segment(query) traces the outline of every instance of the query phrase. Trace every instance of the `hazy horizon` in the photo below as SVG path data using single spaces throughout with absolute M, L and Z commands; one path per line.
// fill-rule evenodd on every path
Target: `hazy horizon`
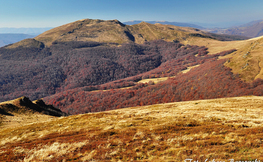
M 216 25 L 219 27 L 228 27 L 253 21 L 262 19 L 263 17 L 262 11 L 263 1 L 259 0 L 248 1 L 244 0 L 234 0 L 230 1 L 224 0 L 218 1 L 202 0 L 198 1 L 194 0 L 176 1 L 165 0 L 161 1 L 155 0 L 150 1 L 146 0 L 142 1 L 136 0 L 131 1 L 115 0 L 110 1 L 106 0 L 95 1 L 95 0 L 74 0 L 56 1 L 52 0 L 40 1 L 30 0 L 24 1 L 18 0 L 0 1 L 0 28 L 6 27 L 13 28 L 34 28 L 55 27 L 78 20 L 87 18 L 94 19 L 111 20 L 116 19 L 122 22 L 132 21 L 133 20 L 156 21 L 166 21 L 173 22 L 190 23 L 198 25 L 203 24 L 202 26 L 207 25 Z
M 0 27 L 0 34 L 10 33 L 23 34 L 39 34 L 50 29 L 57 27 L 58 26 L 53 26 L 51 27 Z M 206 28 L 228 28 L 242 25 L 253 21 L 258 21 L 256 20 L 252 20 L 248 22 L 234 22 L 216 23 L 209 23 L 191 22 L 179 22 L 175 21 L 157 20 L 152 20 L 150 21 L 163 22 L 168 22 L 185 23 L 192 24 Z M 144 21 L 149 21 L 147 20 L 129 20 L 121 23 L 129 22 Z M 30 32 L 30 30 L 36 30 L 36 32 Z M 72 22 L 68 22 L 64 24 L 71 23 Z M 75 21 L 77 21 L 76 19 Z M 64 25 L 63 23 L 62 25 Z

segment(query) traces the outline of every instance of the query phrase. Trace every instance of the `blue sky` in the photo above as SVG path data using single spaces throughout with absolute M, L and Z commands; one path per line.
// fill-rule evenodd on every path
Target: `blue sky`
M 263 19 L 263 0 L 0 0 L 0 27 L 54 27 L 58 26 L 81 19 L 87 18 L 108 20 L 117 19 L 123 22 L 133 20 L 156 21 L 162 21 L 185 22 L 209 24 L 216 24 L 221 27 L 226 26 L 249 22 L 255 20 Z

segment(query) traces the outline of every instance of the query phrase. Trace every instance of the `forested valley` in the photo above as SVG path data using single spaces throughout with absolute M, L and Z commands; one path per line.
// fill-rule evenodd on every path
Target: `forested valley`
M 141 44 L 129 43 L 121 45 L 93 42 L 55 42 L 49 47 L 19 47 L 14 49 L 4 48 L 0 49 L 1 56 L 0 97 L 1 101 L 9 100 L 23 96 L 27 96 L 32 100 L 43 98 L 48 104 L 52 104 L 66 112 L 75 114 L 102 111 L 127 107 L 171 102 L 236 96 L 253 95 L 263 95 L 262 87 L 263 81 L 258 79 L 251 83 L 246 83 L 241 80 L 238 75 L 234 75 L 231 70 L 223 65 L 228 60 L 217 58 L 232 53 L 235 49 L 215 54 L 208 54 L 207 48 L 198 46 L 184 45 L 179 42 L 168 42 L 161 40 L 156 40 Z M 151 81 L 147 83 L 138 83 L 141 79 L 156 78 L 162 77 L 169 77 L 167 80 L 157 84 Z M 201 65 L 184 74 L 179 72 L 195 65 Z
M 23 96 L 27 96 L 33 100 L 51 95 L 60 92 L 78 87 L 89 86 L 94 86 L 129 77 L 148 72 L 154 69 L 151 73 L 145 74 L 139 78 L 152 77 L 169 76 L 173 75 L 187 67 L 198 63 L 195 59 L 202 61 L 194 56 L 198 54 L 205 55 L 205 47 L 189 46 L 183 46 L 182 44 L 173 42 L 167 42 L 159 40 L 145 43 L 141 45 L 132 43 L 123 45 L 119 47 L 102 43 L 94 42 L 54 42 L 49 48 L 42 45 L 38 47 L 19 47 L 12 49 L 6 48 L 0 48 L 0 101 L 8 100 Z M 172 66 L 177 68 L 168 70 L 166 66 Z M 122 84 L 130 84 L 129 82 Z M 184 65 L 177 66 L 180 64 Z

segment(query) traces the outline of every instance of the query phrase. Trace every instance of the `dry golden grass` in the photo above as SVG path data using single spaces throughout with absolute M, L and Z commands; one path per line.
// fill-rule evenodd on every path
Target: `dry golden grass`
M 262 63 L 263 57 L 262 53 L 263 49 L 263 38 L 259 37 L 258 39 L 254 38 L 249 41 L 245 44 L 239 50 L 228 56 L 222 58 L 228 58 L 232 57 L 228 63 L 224 64 L 232 69 L 233 73 L 240 74 L 240 76 L 243 80 L 248 81 L 252 81 L 258 78 L 259 78 L 263 79 L 263 68 L 262 70 L 263 65 Z
M 180 72 L 182 73 L 186 73 L 190 71 L 192 69 L 201 65 L 194 65 L 196 66 L 187 67 L 187 69 Z
M 140 83 L 147 83 L 152 82 L 156 84 L 167 80 L 169 77 L 163 77 L 159 78 L 155 78 L 147 79 L 143 79 L 137 82 Z M 196 65 L 194 66 L 188 67 L 187 69 L 180 72 L 181 73 L 186 73 L 190 71 L 192 69 L 201 65 Z M 171 76 L 170 78 L 172 78 Z
M 240 74 L 241 79 L 248 82 L 252 81 L 258 78 L 259 78 L 263 79 L 263 68 L 262 70 L 263 64 L 263 57 L 262 53 L 263 49 L 263 36 L 255 38 L 246 40 L 236 41 L 221 41 L 213 40 L 205 38 L 190 38 L 182 42 L 185 44 L 196 45 L 201 46 L 205 46 L 207 47 L 210 54 L 213 54 L 232 49 L 237 49 L 237 51 L 229 55 L 223 56 L 225 57 L 220 57 L 220 59 L 224 59 L 228 58 L 231 60 L 227 62 L 224 65 L 231 68 L 233 73 L 236 74 Z
M 147 83 L 152 82 L 156 84 L 157 83 L 165 81 L 170 77 L 163 77 L 161 78 L 155 78 L 147 79 L 143 79 L 137 82 L 138 83 Z
M 109 21 L 86 19 L 81 20 L 77 21 L 71 23 L 60 26 L 61 27 L 54 28 L 39 35 L 35 39 L 43 43 L 47 46 L 49 46 L 55 41 L 93 41 L 111 43 L 120 43 L 118 44 L 133 42 L 141 44 L 147 41 L 162 39 L 166 41 L 172 41 L 177 40 L 181 41 L 188 40 L 193 37 L 191 34 L 196 33 L 206 35 L 206 33 L 192 28 L 183 27 L 179 27 L 171 25 L 151 24 L 144 22 L 134 25 L 122 25 L 119 21 L 115 20 L 107 20 Z M 205 40 L 211 40 L 210 38 Z
M 0 125 L 0 129 L 8 128 L 7 129 L 14 127 L 17 127 L 25 125 L 34 123 L 43 122 L 55 119 L 55 117 L 50 116 L 37 113 L 31 113 L 23 114 L 13 113 L 14 116 L 3 116 L 2 119 L 2 124 Z
M 203 161 L 206 159 L 219 161 L 231 159 L 240 160 L 251 160 L 255 159 L 262 160 L 263 156 L 263 150 L 262 146 L 263 138 L 263 117 L 262 113 L 263 97 L 248 96 L 250 97 L 239 97 L 171 103 L 129 108 L 110 111 L 57 118 L 52 121 L 32 124 L 14 128 L 0 130 L 0 160 L 3 161 L 72 161 L 182 161 L 188 158 Z
M 234 41 L 220 41 L 212 39 L 204 38 L 199 38 L 193 37 L 181 42 L 184 44 L 194 45 L 203 46 L 207 47 L 210 54 L 213 54 L 233 49 L 237 49 L 238 50 L 242 48 L 246 45 L 250 44 L 250 43 L 255 41 L 261 38 L 261 37 L 246 40 Z

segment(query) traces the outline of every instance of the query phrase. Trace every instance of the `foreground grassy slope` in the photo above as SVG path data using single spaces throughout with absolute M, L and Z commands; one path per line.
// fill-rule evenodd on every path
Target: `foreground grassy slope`
M 263 98 L 252 96 L 250 97 L 241 97 L 220 99 L 172 103 L 122 109 L 112 111 L 79 115 L 59 118 L 55 120 L 42 123 L 36 123 L 16 128 L 8 128 L 0 130 L 0 161 L 39 161 L 43 160 L 48 161 L 61 161 L 64 159 L 67 161 L 182 161 L 187 158 L 203 161 L 206 159 L 225 160 L 229 159 L 242 160 L 263 160 L 262 144 L 263 126 L 263 119 L 262 112 Z

